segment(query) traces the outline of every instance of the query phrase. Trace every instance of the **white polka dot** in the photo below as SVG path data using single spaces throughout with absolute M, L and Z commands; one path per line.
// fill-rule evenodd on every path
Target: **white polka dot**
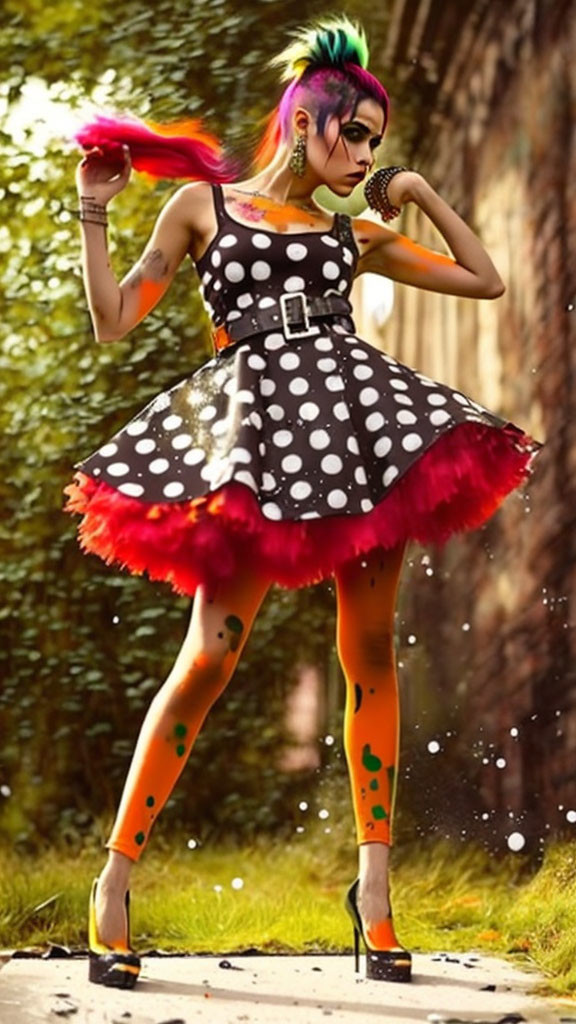
M 417 417 L 414 413 L 409 410 L 402 409 L 397 412 L 396 416 L 397 422 L 403 425 L 414 425 L 417 421 Z
M 324 382 L 327 389 L 332 392 L 335 392 L 344 390 L 344 383 L 340 375 L 331 375 L 326 377 Z
M 355 347 L 350 353 L 351 357 L 357 360 L 368 360 L 368 354 L 364 350 L 359 347 Z M 356 344 L 355 339 L 347 339 L 348 342 L 352 344 Z
M 196 465 L 205 460 L 205 451 L 196 447 L 188 451 L 183 457 L 183 462 L 187 465 Z
M 274 503 L 270 502 L 266 502 L 262 507 L 263 515 L 267 518 L 271 520 L 282 520 L 282 513 L 280 507 Z
M 216 249 L 212 254 L 211 258 L 211 262 L 214 267 L 217 268 L 221 265 L 222 257 L 221 253 Z
M 255 492 L 259 491 L 258 490 L 258 486 L 254 477 L 251 473 L 245 470 L 240 470 L 235 473 L 234 479 L 246 485 Z
M 301 457 L 296 454 L 291 454 L 283 458 L 281 464 L 283 470 L 289 473 L 298 472 L 301 468 L 303 463 Z
M 181 450 L 189 447 L 192 442 L 192 438 L 190 434 L 183 433 L 175 436 L 172 440 L 171 444 L 173 448 L 177 450 Z
M 212 274 L 209 272 L 205 272 L 202 276 L 201 280 L 203 285 L 208 285 L 212 279 Z
M 268 296 L 266 296 L 259 300 L 258 304 L 258 308 L 263 309 L 270 308 L 278 304 L 277 303 L 276 300 Z
M 276 487 L 276 481 L 274 476 L 270 472 L 264 471 L 262 475 L 262 489 L 266 491 L 270 490 L 274 490 Z
M 251 274 L 254 280 L 261 281 L 267 280 L 271 274 L 271 267 L 267 262 L 259 260 L 253 263 L 251 269 Z
M 295 352 L 285 352 L 279 359 L 279 364 L 283 370 L 292 370 L 296 368 L 300 365 L 300 358 Z
M 263 420 L 259 413 L 253 410 L 248 417 L 249 422 L 253 425 L 259 430 L 261 430 L 263 425 Z
M 122 493 L 128 496 L 135 497 L 140 497 L 144 492 L 144 488 L 142 485 L 135 483 L 124 483 L 119 485 L 118 490 Z
M 259 385 L 260 387 L 260 392 L 262 396 L 267 397 L 271 396 L 275 392 L 276 388 L 276 384 L 273 380 L 266 378 L 262 378 Z
M 468 405 L 469 403 L 467 398 L 461 394 L 457 392 L 452 392 L 452 398 L 458 402 L 463 405 Z
M 282 334 L 271 334 L 265 337 L 264 346 L 267 351 L 273 351 L 286 346 L 286 342 Z
M 258 446 L 258 450 L 261 457 L 264 457 L 266 454 L 266 447 L 265 442 L 261 441 Z
M 339 241 L 330 235 L 321 235 L 321 241 L 325 244 L 331 247 L 339 247 Z
M 303 402 L 298 411 L 298 415 L 302 417 L 303 420 L 315 420 L 321 410 L 316 404 L 316 402 Z
M 290 493 L 291 497 L 297 500 L 301 500 L 306 498 L 312 493 L 312 487 L 307 481 L 298 481 L 290 487 Z
M 370 366 L 365 365 L 361 364 L 362 365 L 355 366 L 353 372 L 354 377 L 359 380 L 367 380 L 373 376 L 373 371 Z
M 379 400 L 379 393 L 374 387 L 368 387 L 362 389 L 359 394 L 359 400 L 361 404 L 365 406 L 372 405 Z
M 403 391 L 408 389 L 408 384 L 403 380 L 397 378 L 393 378 L 390 380 L 390 384 L 394 389 Z
M 107 458 L 114 456 L 118 450 L 118 445 L 112 442 L 105 445 L 99 449 L 99 453 L 102 457 Z
M 315 519 L 320 518 L 320 513 L 316 511 L 312 510 L 307 510 L 309 511 L 302 512 L 299 519 Z
M 266 410 L 268 414 L 272 419 L 277 421 L 283 419 L 285 415 L 285 411 L 280 405 L 276 404 L 272 404 Z
M 339 292 L 343 292 L 347 290 L 349 286 L 349 282 L 344 279 L 339 282 L 338 287 Z
M 422 446 L 423 442 L 422 438 L 417 433 L 409 433 L 402 440 L 402 446 L 405 451 L 411 452 L 416 450 Z
M 183 421 L 181 416 L 177 415 L 171 415 L 162 420 L 162 427 L 167 430 L 172 430 L 176 429 L 181 426 Z
M 261 249 L 265 249 L 271 246 L 271 238 L 266 234 L 260 233 L 256 233 L 252 235 L 252 243 L 256 248 Z
M 229 426 L 228 419 L 224 418 L 213 423 L 211 428 L 213 436 L 219 437 L 226 433 Z
M 206 421 L 214 418 L 217 412 L 216 406 L 208 405 L 201 410 L 199 414 L 199 419 L 202 421 Z
M 429 418 L 432 425 L 436 426 L 440 426 L 444 424 L 450 420 L 450 414 L 445 410 L 435 410 L 429 414 Z
M 354 475 L 356 483 L 360 485 L 367 485 L 367 479 L 366 472 L 363 466 L 358 466 L 355 471 Z
M 302 292 L 305 288 L 305 282 L 303 278 L 297 275 L 293 275 L 284 281 L 284 290 L 288 292 Z
M 386 470 L 383 475 L 383 485 L 387 487 L 397 478 L 399 474 L 399 469 L 395 466 L 389 466 Z
M 367 512 L 371 511 L 374 507 L 373 502 L 367 498 L 363 498 L 360 503 L 362 512 Z
M 274 443 L 277 447 L 286 447 L 291 443 L 293 439 L 293 435 L 291 431 L 287 430 L 279 430 L 274 433 L 272 439 Z
M 126 433 L 132 436 L 137 436 L 143 433 L 148 429 L 148 424 L 144 421 L 138 420 L 126 426 Z
M 342 459 L 338 455 L 330 454 L 322 458 L 321 463 L 322 471 L 328 474 L 332 474 L 339 473 L 343 467 Z
M 308 249 L 302 243 L 290 243 L 286 249 L 286 254 L 289 259 L 295 261 L 299 261 L 305 258 L 308 253 Z
M 311 431 L 309 442 L 312 448 L 319 450 L 326 448 L 330 443 L 330 437 L 326 430 L 321 429 Z
M 334 346 L 332 342 L 329 338 L 320 338 L 314 341 L 314 347 L 319 351 L 332 351 Z
M 335 404 L 333 408 L 333 412 L 335 416 L 338 420 L 343 421 L 350 419 L 350 415 L 348 407 L 345 402 L 342 401 Z
M 266 362 L 260 355 L 256 354 L 252 354 L 247 358 L 247 363 L 249 367 L 255 370 L 263 370 L 266 366 Z
M 231 452 L 229 456 L 231 460 L 243 463 L 249 463 L 253 460 L 250 451 L 242 447 L 234 447 Z
M 244 293 L 237 297 L 236 303 L 239 309 L 244 309 L 248 307 L 253 304 L 254 300 L 253 296 L 249 293 Z
M 243 280 L 245 276 L 245 270 L 242 264 L 236 261 L 233 261 L 225 266 L 224 270 L 225 278 L 232 283 L 237 283 Z
M 255 400 L 252 392 L 247 389 L 240 389 L 235 393 L 234 397 L 234 401 L 239 404 L 253 404 Z
M 392 450 L 392 440 L 388 437 L 381 437 L 374 443 L 373 448 L 374 454 L 378 457 L 385 457 Z
M 145 455 L 150 453 L 155 450 L 156 446 L 156 442 L 150 438 L 145 438 L 137 442 L 135 446 L 135 451 L 139 454 Z
M 92 475 L 96 476 L 100 475 L 101 471 L 102 470 L 98 467 L 95 467 L 92 471 Z
M 323 372 L 331 372 L 337 368 L 337 362 L 332 358 L 320 358 L 317 363 L 318 368 Z
M 160 474 L 165 472 L 169 467 L 169 463 L 167 459 L 163 458 L 159 458 L 154 460 L 150 463 L 148 467 L 150 472 L 154 474 Z
M 350 452 L 357 455 L 359 454 L 359 447 L 358 443 L 357 438 L 353 436 L 349 436 L 347 440 L 347 447 Z
M 343 261 L 349 265 L 352 265 L 354 257 L 352 252 L 348 248 L 344 247 L 342 251 Z
M 179 497 L 184 491 L 184 486 L 181 482 L 173 481 L 164 486 L 163 490 L 163 494 L 167 497 L 171 498 L 174 497 Z
M 322 272 L 324 277 L 329 280 L 334 280 L 338 278 L 340 274 L 340 269 L 337 263 L 333 261 L 326 261 L 322 267 Z
M 304 378 L 300 377 L 296 377 L 290 382 L 288 390 L 293 394 L 299 396 L 307 393 L 309 389 L 309 384 Z
M 218 291 L 222 288 L 222 283 L 219 279 L 215 281 L 213 286 L 214 290 Z
M 233 246 L 237 244 L 238 240 L 236 236 L 232 234 L 227 234 L 220 239 L 219 246 L 222 248 L 228 248 Z
M 228 313 L 226 317 L 226 321 L 229 322 L 240 319 L 242 315 L 240 311 L 236 310 L 233 310 Z
M 120 462 L 116 462 L 107 467 L 108 474 L 115 477 L 120 476 L 126 475 L 129 471 L 129 467 L 126 463 Z
M 385 424 L 385 417 L 379 412 L 373 412 L 367 416 L 365 423 L 366 429 L 371 432 L 378 430 Z
M 347 503 L 348 500 L 344 490 L 336 489 L 328 493 L 327 500 L 330 507 L 336 509 L 343 508 Z
M 223 388 L 223 392 L 229 397 L 230 397 L 234 394 L 236 386 L 236 382 L 234 378 L 229 378 L 231 379 L 227 380 Z
M 395 393 L 393 396 L 396 403 L 401 404 L 407 406 L 411 406 L 414 404 L 412 399 L 404 393 Z
M 226 368 L 220 368 L 215 372 L 213 376 L 213 380 L 217 387 L 221 387 L 224 382 L 227 378 L 228 374 Z
M 441 406 L 446 404 L 447 399 L 444 395 L 437 393 L 431 393 L 427 395 L 427 401 L 430 405 L 437 406 Z

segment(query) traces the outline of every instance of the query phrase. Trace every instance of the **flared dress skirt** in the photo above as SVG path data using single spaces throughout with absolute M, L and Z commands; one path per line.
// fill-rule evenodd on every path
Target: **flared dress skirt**
M 349 318 L 332 318 L 309 337 L 293 338 L 280 326 L 219 350 L 192 375 L 160 394 L 100 448 L 78 464 L 74 481 L 67 486 L 67 511 L 83 515 L 78 537 L 84 550 L 136 573 L 170 583 L 176 592 L 193 595 L 200 584 L 214 586 L 248 566 L 282 586 L 298 587 L 328 578 L 345 562 L 376 547 L 391 548 L 407 541 L 443 544 L 453 533 L 481 526 L 510 492 L 525 480 L 540 444 L 469 397 L 406 366 L 358 337 Z M 278 234 L 241 224 L 228 215 L 220 187 L 213 187 L 219 230 L 198 265 L 205 300 L 216 324 L 225 329 L 249 309 L 279 309 L 279 295 L 304 292 L 308 295 L 349 294 L 357 257 L 348 218 L 336 214 L 332 231 Z

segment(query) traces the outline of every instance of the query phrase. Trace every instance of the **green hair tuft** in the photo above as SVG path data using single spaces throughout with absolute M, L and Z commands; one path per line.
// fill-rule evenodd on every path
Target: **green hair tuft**
M 296 31 L 294 40 L 278 55 L 270 61 L 270 65 L 283 67 L 282 80 L 297 80 L 309 67 L 328 67 L 341 68 L 346 64 L 355 64 L 365 69 L 368 65 L 369 53 L 365 34 L 361 26 L 350 21 L 347 17 L 342 15 L 316 23 Z

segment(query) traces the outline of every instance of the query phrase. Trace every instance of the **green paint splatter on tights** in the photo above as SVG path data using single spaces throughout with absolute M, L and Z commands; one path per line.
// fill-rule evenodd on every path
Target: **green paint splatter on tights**
M 379 771 L 382 767 L 382 761 L 376 755 L 372 754 L 371 749 L 369 744 L 366 744 L 363 749 L 362 758 L 362 764 L 368 771 L 375 772 Z
M 232 614 L 226 617 L 225 624 L 229 631 L 233 634 L 230 639 L 229 648 L 231 651 L 235 651 L 239 647 L 241 635 L 244 629 L 244 625 L 241 619 L 237 616 Z
M 143 845 L 143 844 L 145 840 L 145 833 L 140 831 L 134 837 L 136 844 L 139 846 Z
M 375 790 L 374 791 L 379 789 L 379 784 L 377 779 L 372 779 L 374 780 L 371 780 L 369 785 L 371 790 Z
M 147 797 L 146 801 L 146 805 L 149 807 L 153 807 L 155 803 L 155 798 L 151 795 Z
M 376 805 L 371 808 L 373 818 L 377 820 L 382 820 L 387 818 L 388 816 L 384 808 L 380 805 Z

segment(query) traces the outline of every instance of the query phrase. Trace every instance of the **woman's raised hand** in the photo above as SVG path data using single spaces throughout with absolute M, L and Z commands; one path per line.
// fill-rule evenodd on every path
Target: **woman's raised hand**
M 110 145 L 94 147 L 88 151 L 77 167 L 76 174 L 76 185 L 80 197 L 89 198 L 100 204 L 105 205 L 117 194 L 124 189 L 129 180 L 131 171 L 131 161 L 129 147 L 115 143 Z

